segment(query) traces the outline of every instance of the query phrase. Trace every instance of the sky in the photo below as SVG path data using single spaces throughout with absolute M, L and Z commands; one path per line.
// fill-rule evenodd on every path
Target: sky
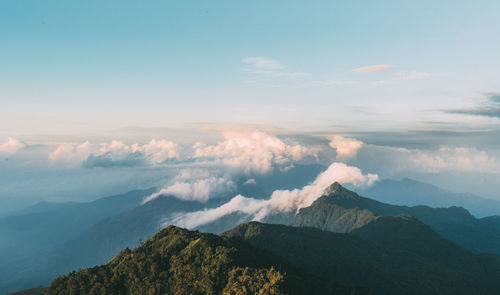
M 239 124 L 259 124 L 297 130 L 316 130 L 333 129 L 375 131 L 384 130 L 497 128 L 499 116 L 474 116 L 446 110 L 473 108 L 487 100 L 488 94 L 500 91 L 497 79 L 500 63 L 499 19 L 500 4 L 496 1 L 380 1 L 369 3 L 365 1 L 218 1 L 50 1 L 2 1 L 0 5 L 0 96 L 0 134 L 11 136 L 18 134 L 59 134 L 92 133 L 126 127 L 189 127 L 196 123 Z
M 0 198 L 27 198 L 37 192 L 41 199 L 56 200 L 90 198 L 138 187 L 158 186 L 170 191 L 192 185 L 216 190 L 230 188 L 237 179 L 288 167 L 294 163 L 319 163 L 327 167 L 334 162 L 341 162 L 381 178 L 413 177 L 459 191 L 476 191 L 485 196 L 499 199 L 496 181 L 500 165 L 497 160 L 500 155 L 500 38 L 500 1 L 98 1 L 8 1 L 0 1 L 0 155 L 5 159 L 0 165 Z M 188 174 L 194 177 L 187 186 L 183 184 Z M 251 167 L 255 164 L 260 168 L 246 170 L 239 166 Z

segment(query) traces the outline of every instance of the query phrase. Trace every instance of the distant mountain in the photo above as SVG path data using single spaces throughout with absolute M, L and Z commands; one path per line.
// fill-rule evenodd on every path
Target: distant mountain
M 48 282 L 40 278 L 48 273 L 46 269 L 30 278 L 28 274 L 45 265 L 50 253 L 66 242 L 74 238 L 95 224 L 109 217 L 131 209 L 140 205 L 144 197 L 154 192 L 154 188 L 145 190 L 137 190 L 122 194 L 99 199 L 95 201 L 86 203 L 41 203 L 16 212 L 16 215 L 0 218 L 0 250 L 3 257 L 0 264 L 0 290 L 10 290 L 26 286 L 34 286 Z
M 411 215 L 428 225 L 440 235 L 474 252 L 492 253 L 500 254 L 500 229 L 488 226 L 481 220 L 477 219 L 462 207 L 436 208 L 425 206 L 416 206 L 412 207 L 391 205 L 360 196 L 335 182 L 325 194 L 314 202 L 310 207 L 301 209 L 291 224 L 298 226 L 312 226 L 338 232 L 348 232 L 352 230 L 349 223 L 343 224 L 341 219 L 333 212 L 331 208 L 341 207 L 345 210 L 351 209 L 358 209 L 360 215 L 356 218 L 366 218 L 365 223 L 370 222 L 373 218 L 366 210 L 370 212 L 375 216 L 393 216 L 403 214 Z M 319 220 L 323 220 L 324 226 L 318 226 Z
M 367 294 L 361 290 L 336 284 L 328 280 L 316 278 L 287 264 L 264 251 L 255 248 L 246 243 L 236 239 L 184 230 L 170 225 L 132 251 L 126 248 L 105 265 L 81 270 L 55 279 L 46 290 L 46 294 L 111 294 L 115 295 L 124 294 L 329 294 Z M 22 293 L 26 294 L 41 294 L 39 293 Z M 36 289 L 32 292 L 41 292 Z
M 433 207 L 442 207 L 459 206 L 465 208 L 477 217 L 481 217 L 493 215 L 500 215 L 500 201 L 480 197 L 470 193 L 458 193 L 449 191 L 430 184 L 406 178 L 399 180 L 386 179 L 377 182 L 372 186 L 363 190 L 358 191 L 361 195 L 369 197 L 379 201 L 395 205 L 404 205 L 408 206 L 425 205 Z
M 254 222 L 243 224 L 222 234 L 224 236 L 243 239 L 256 247 L 264 249 L 299 268 L 316 275 L 326 278 L 332 278 L 340 283 L 365 287 L 377 294 L 492 294 L 498 289 L 500 276 L 500 257 L 474 254 L 442 238 L 427 226 L 412 217 L 402 216 L 400 217 L 379 217 L 375 221 L 348 234 L 334 233 L 311 228 L 300 228 L 281 225 L 262 224 Z
M 495 216 L 491 216 L 485 217 L 480 219 L 481 223 L 487 226 L 495 228 L 500 230 L 500 216 L 496 215 Z

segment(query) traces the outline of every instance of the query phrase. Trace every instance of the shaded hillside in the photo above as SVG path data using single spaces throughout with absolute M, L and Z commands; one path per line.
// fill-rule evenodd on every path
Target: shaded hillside
M 464 207 L 476 217 L 481 217 L 493 215 L 500 215 L 500 201 L 480 197 L 470 193 L 458 193 L 449 191 L 427 183 L 417 181 L 412 179 L 405 178 L 401 180 L 395 180 L 387 179 L 379 181 L 369 188 L 359 191 L 360 194 L 382 202 L 397 205 L 404 205 L 408 206 L 425 205 L 433 207 L 444 207 L 457 206 Z
M 411 207 L 390 205 L 367 198 L 362 197 L 355 193 L 346 189 L 336 182 L 319 198 L 309 207 L 301 209 L 292 222 L 294 226 L 309 226 L 337 232 L 348 232 L 357 227 L 370 222 L 376 216 L 393 216 L 403 214 L 411 215 L 428 225 L 440 235 L 474 252 L 480 252 L 500 254 L 500 229 L 485 225 L 482 221 L 477 219 L 462 207 L 438 208 L 433 208 L 426 206 L 417 206 Z
M 239 238 L 249 242 L 256 247 L 268 250 L 284 260 L 311 273 L 327 278 L 333 278 L 342 283 L 363 286 L 371 289 L 377 294 L 492 294 L 498 287 L 500 262 L 488 256 L 487 262 L 483 262 L 483 256 L 474 254 L 440 237 L 428 227 L 412 217 L 390 217 L 387 221 L 377 222 L 387 218 L 382 217 L 369 225 L 353 231 L 354 235 L 329 232 L 311 228 L 299 228 L 281 225 L 262 224 L 254 222 L 244 224 L 222 234 L 223 236 Z M 437 252 L 433 254 L 425 250 L 413 251 L 411 246 L 405 245 L 405 239 L 397 231 L 398 226 L 408 237 L 414 237 L 406 241 L 413 243 L 418 240 L 416 247 L 426 243 L 431 243 L 430 249 Z M 382 233 L 398 236 L 394 240 L 377 241 L 370 236 L 377 236 Z M 435 261 L 434 256 L 443 254 L 447 257 Z
M 111 216 L 124 212 L 140 205 L 144 197 L 152 193 L 153 189 L 146 190 L 136 190 L 124 194 L 108 197 L 85 203 L 65 203 L 61 204 L 41 203 L 16 213 L 17 215 L 0 218 L 0 250 L 3 256 L 0 263 L 0 291 L 26 287 L 33 287 L 40 284 L 47 284 L 46 280 L 40 279 L 51 274 L 55 271 L 50 268 L 45 268 L 39 273 L 34 273 L 35 269 L 39 269 L 53 262 L 49 258 L 51 252 L 56 252 L 58 247 L 68 241 L 75 238 L 95 224 Z
M 126 248 L 105 265 L 81 270 L 55 279 L 47 289 L 45 294 L 62 294 L 66 295 L 83 294 L 226 294 L 364 294 L 360 290 L 346 287 L 313 277 L 286 265 L 266 252 L 257 249 L 244 242 L 235 239 L 185 230 L 170 225 L 132 251 Z
M 491 216 L 482 218 L 480 219 L 481 223 L 487 226 L 492 227 L 498 229 L 500 229 L 500 216 L 496 215 L 495 216 Z

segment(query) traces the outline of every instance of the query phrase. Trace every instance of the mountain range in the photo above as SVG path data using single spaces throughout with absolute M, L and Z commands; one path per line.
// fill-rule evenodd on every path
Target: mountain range
M 289 230 L 299 237 L 309 231 L 319 239 L 331 239 L 355 241 L 362 240 L 357 244 L 349 244 L 346 248 L 359 249 L 351 254 L 353 266 L 343 261 L 346 270 L 351 269 L 352 275 L 361 269 L 356 256 L 363 257 L 361 243 L 375 247 L 367 253 L 379 258 L 367 261 L 363 269 L 377 269 L 372 282 L 384 280 L 383 289 L 362 279 L 347 279 L 339 275 L 339 270 L 324 269 L 325 273 L 336 274 L 328 277 L 328 286 L 323 287 L 341 286 L 350 292 L 382 292 L 386 290 L 403 290 L 405 286 L 423 284 L 430 287 L 429 294 L 446 279 L 464 282 L 460 289 L 465 291 L 469 285 L 486 294 L 494 287 L 495 273 L 500 273 L 498 266 L 498 256 L 484 253 L 500 253 L 500 217 L 494 216 L 477 219 L 462 207 L 436 208 L 425 206 L 397 206 L 362 197 L 335 183 L 309 207 L 301 209 L 296 215 L 287 215 L 278 220 L 265 220 L 274 223 L 282 223 L 289 226 L 248 223 L 243 225 L 253 228 L 258 225 L 271 232 L 280 229 L 276 236 L 284 236 Z M 80 268 L 103 264 L 123 249 L 132 248 L 151 237 L 161 229 L 161 220 L 170 213 L 194 211 L 218 206 L 228 200 L 229 195 L 216 198 L 207 203 L 183 201 L 173 197 L 163 196 L 143 205 L 139 204 L 145 196 L 151 193 L 152 189 L 113 197 L 120 199 L 123 204 L 103 211 L 93 219 L 89 218 L 86 226 L 75 227 L 73 232 L 71 223 L 63 225 L 59 231 L 61 238 L 56 234 L 50 237 L 54 243 L 22 260 L 21 252 L 16 258 L 7 257 L 8 263 L 0 267 L 3 280 L 0 284 L 0 289 L 7 291 L 45 284 L 59 275 Z M 285 264 L 305 276 L 305 281 L 316 280 L 325 281 L 325 277 L 312 266 L 303 265 L 278 254 L 286 252 L 282 249 L 269 249 L 249 238 L 235 234 L 242 217 L 236 214 L 199 227 L 202 231 L 216 233 L 229 229 L 222 237 L 243 240 L 259 250 L 279 256 L 279 262 L 271 265 L 276 269 Z M 16 232 L 14 226 L 20 226 L 21 216 L 31 216 L 34 224 L 42 216 L 53 216 L 53 221 L 48 225 L 57 227 L 57 217 L 65 212 L 70 216 L 86 216 L 85 210 L 78 209 L 82 204 L 43 204 L 27 209 L 21 215 L 0 219 L 0 230 Z M 106 198 L 95 202 L 113 205 L 113 198 Z M 255 187 L 250 189 L 256 196 L 267 190 Z M 382 259 L 388 255 L 395 261 L 394 266 Z M 406 275 L 415 277 L 415 282 L 402 280 Z M 310 251 L 320 253 L 326 244 L 317 249 L 312 247 Z M 401 285 L 390 283 L 391 278 L 401 280 Z M 300 261 L 310 260 L 314 262 L 315 257 L 303 257 Z M 420 277 L 421 269 L 430 275 Z M 80 208 L 91 208 L 90 202 Z M 300 257 L 299 253 L 291 252 L 292 256 Z M 406 273 L 400 278 L 396 277 L 397 273 Z M 303 250 L 306 245 L 297 241 Z M 435 282 L 438 277 L 443 279 L 441 283 Z M 340 248 L 336 255 L 345 251 Z M 380 239 L 388 236 L 392 239 Z
M 48 288 L 39 288 L 24 294 L 261 294 L 492 294 L 500 288 L 500 257 L 493 254 L 476 254 L 442 237 L 430 227 L 411 215 L 377 215 L 367 209 L 348 209 L 335 203 L 369 202 L 335 182 L 309 207 L 301 209 L 293 220 L 294 226 L 253 222 L 245 223 L 218 235 L 190 231 L 173 226 L 168 226 L 153 237 L 132 250 L 126 248 L 106 264 L 81 270 L 55 279 Z

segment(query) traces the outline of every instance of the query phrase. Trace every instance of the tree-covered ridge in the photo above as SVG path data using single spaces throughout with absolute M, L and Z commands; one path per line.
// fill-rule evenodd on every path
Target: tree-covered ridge
M 224 233 L 222 235 L 244 240 L 256 247 L 264 249 L 299 268 L 324 278 L 333 278 L 341 284 L 361 286 L 369 289 L 375 294 L 440 294 L 495 294 L 495 290 L 499 290 L 500 268 L 500 258 L 494 255 L 475 254 L 439 236 L 429 227 L 409 215 L 396 217 L 380 217 L 367 225 L 348 233 L 335 233 L 313 228 L 301 228 L 275 224 L 265 224 L 254 222 L 246 223 Z
M 107 264 L 78 271 L 55 279 L 47 290 L 47 294 L 63 294 L 67 295 L 86 294 L 304 294 L 308 293 L 363 294 L 353 289 L 331 283 L 327 280 L 320 280 L 289 267 L 284 266 L 280 261 L 263 251 L 259 250 L 240 240 L 192 231 L 185 230 L 174 226 L 169 226 L 134 250 L 125 249 Z

